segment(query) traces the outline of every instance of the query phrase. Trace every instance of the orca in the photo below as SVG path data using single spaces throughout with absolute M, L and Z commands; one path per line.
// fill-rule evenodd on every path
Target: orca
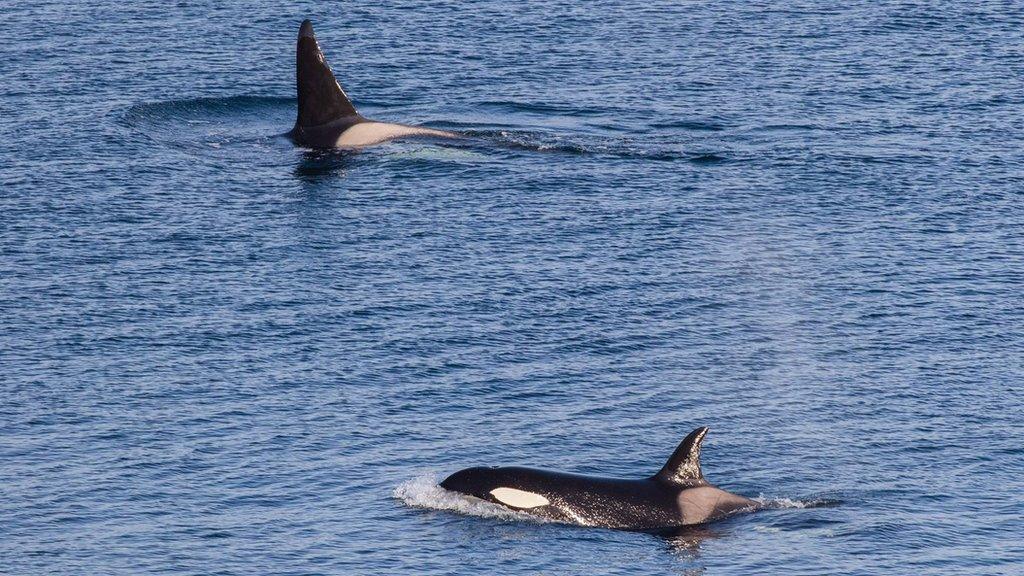
M 579 525 L 641 531 L 656 531 L 707 523 L 743 511 L 754 511 L 760 507 L 759 502 L 722 490 L 705 480 L 700 465 L 700 449 L 709 427 L 699 427 L 686 437 L 658 473 L 648 478 L 638 479 L 622 479 L 595 477 L 519 467 L 477 467 L 460 470 L 440 482 L 442 488 L 546 519 Z
M 361 148 L 404 137 L 423 136 L 450 138 L 458 137 L 457 133 L 420 127 L 374 121 L 361 116 L 337 81 L 320 48 L 314 34 L 312 23 L 308 18 L 301 24 L 298 36 L 296 54 L 296 84 L 298 100 L 298 113 L 294 128 L 286 134 L 297 144 L 312 148 Z

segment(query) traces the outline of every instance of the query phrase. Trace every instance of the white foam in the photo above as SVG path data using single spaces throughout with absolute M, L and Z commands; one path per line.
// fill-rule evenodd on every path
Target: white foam
M 516 511 L 476 498 L 469 497 L 462 494 L 446 490 L 439 485 L 435 474 L 425 474 L 402 483 L 394 489 L 393 496 L 409 506 L 428 509 L 452 511 L 469 515 L 494 518 L 505 520 L 519 520 L 537 522 L 544 522 L 545 520 L 525 513 Z
M 801 509 L 833 506 L 839 502 L 834 500 L 824 499 L 798 500 L 785 497 L 767 497 L 762 494 L 754 499 L 761 507 L 771 509 Z

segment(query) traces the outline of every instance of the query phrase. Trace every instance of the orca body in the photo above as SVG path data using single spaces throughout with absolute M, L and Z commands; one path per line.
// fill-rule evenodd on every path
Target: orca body
M 594 477 L 518 467 L 480 467 L 464 469 L 451 475 L 440 484 L 443 488 L 548 519 L 581 525 L 633 530 L 658 530 L 710 522 L 740 511 L 755 510 L 759 505 L 753 500 L 719 489 L 704 479 L 699 462 L 701 444 L 709 429 L 703 426 L 690 433 L 682 442 L 662 469 L 650 478 L 630 480 Z
M 298 99 L 298 116 L 294 127 L 287 135 L 297 144 L 313 148 L 361 148 L 400 138 L 413 136 L 458 137 L 455 133 L 446 131 L 370 120 L 360 115 L 337 81 L 316 40 L 310 19 L 301 24 L 297 42 L 296 59 L 296 83 Z

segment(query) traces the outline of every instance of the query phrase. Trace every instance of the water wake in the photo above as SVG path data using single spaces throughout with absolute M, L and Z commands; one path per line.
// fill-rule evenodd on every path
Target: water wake
M 256 96 L 233 96 L 220 98 L 200 98 L 136 104 L 127 110 L 121 120 L 122 124 L 139 136 L 173 147 L 186 148 L 219 148 L 226 145 L 267 139 L 284 132 L 294 120 L 294 103 L 293 99 Z
M 590 155 L 629 159 L 642 159 L 654 161 L 665 161 L 686 160 L 699 164 L 714 163 L 727 161 L 726 157 L 716 153 L 685 151 L 678 142 L 651 142 L 632 138 L 610 137 L 576 134 L 556 134 L 538 131 L 512 130 L 477 131 L 470 130 L 466 134 L 490 141 L 499 146 L 510 149 L 584 156 Z
M 135 104 L 125 112 L 124 120 L 130 125 L 137 125 L 165 121 L 175 121 L 193 124 L 212 122 L 221 119 L 229 119 L 249 116 L 292 115 L 294 108 L 294 99 L 288 98 L 241 95 L 225 97 L 206 97 Z
M 768 497 L 761 495 L 752 499 L 757 502 L 765 509 L 801 509 L 831 507 L 838 506 L 842 502 L 836 499 L 822 498 L 814 498 L 802 500 L 783 497 Z
M 272 139 L 286 131 L 294 123 L 295 102 L 293 98 L 239 95 L 237 96 L 184 99 L 136 104 L 125 111 L 119 122 L 137 135 L 169 146 L 188 149 L 220 148 L 234 144 Z M 481 157 L 495 149 L 623 159 L 640 159 L 652 161 L 687 161 L 697 164 L 714 164 L 736 160 L 731 156 L 715 151 L 692 150 L 678 139 L 612 136 L 580 132 L 552 132 L 512 126 L 498 127 L 488 124 L 462 124 L 448 122 L 439 127 L 456 131 L 467 138 L 442 143 L 432 148 L 456 150 L 461 149 Z

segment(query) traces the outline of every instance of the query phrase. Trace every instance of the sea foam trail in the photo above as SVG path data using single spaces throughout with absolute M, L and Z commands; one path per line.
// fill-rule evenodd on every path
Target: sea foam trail
M 752 499 L 760 504 L 763 509 L 798 509 L 828 507 L 838 506 L 841 502 L 835 499 L 819 498 L 805 500 L 793 499 L 785 497 L 768 497 L 761 495 Z
M 524 513 L 515 511 L 478 499 L 447 490 L 439 486 L 437 476 L 433 474 L 424 474 L 402 483 L 394 489 L 393 496 L 407 505 L 419 508 L 453 511 L 470 515 L 508 520 L 519 520 L 535 522 L 542 522 L 546 520 Z

